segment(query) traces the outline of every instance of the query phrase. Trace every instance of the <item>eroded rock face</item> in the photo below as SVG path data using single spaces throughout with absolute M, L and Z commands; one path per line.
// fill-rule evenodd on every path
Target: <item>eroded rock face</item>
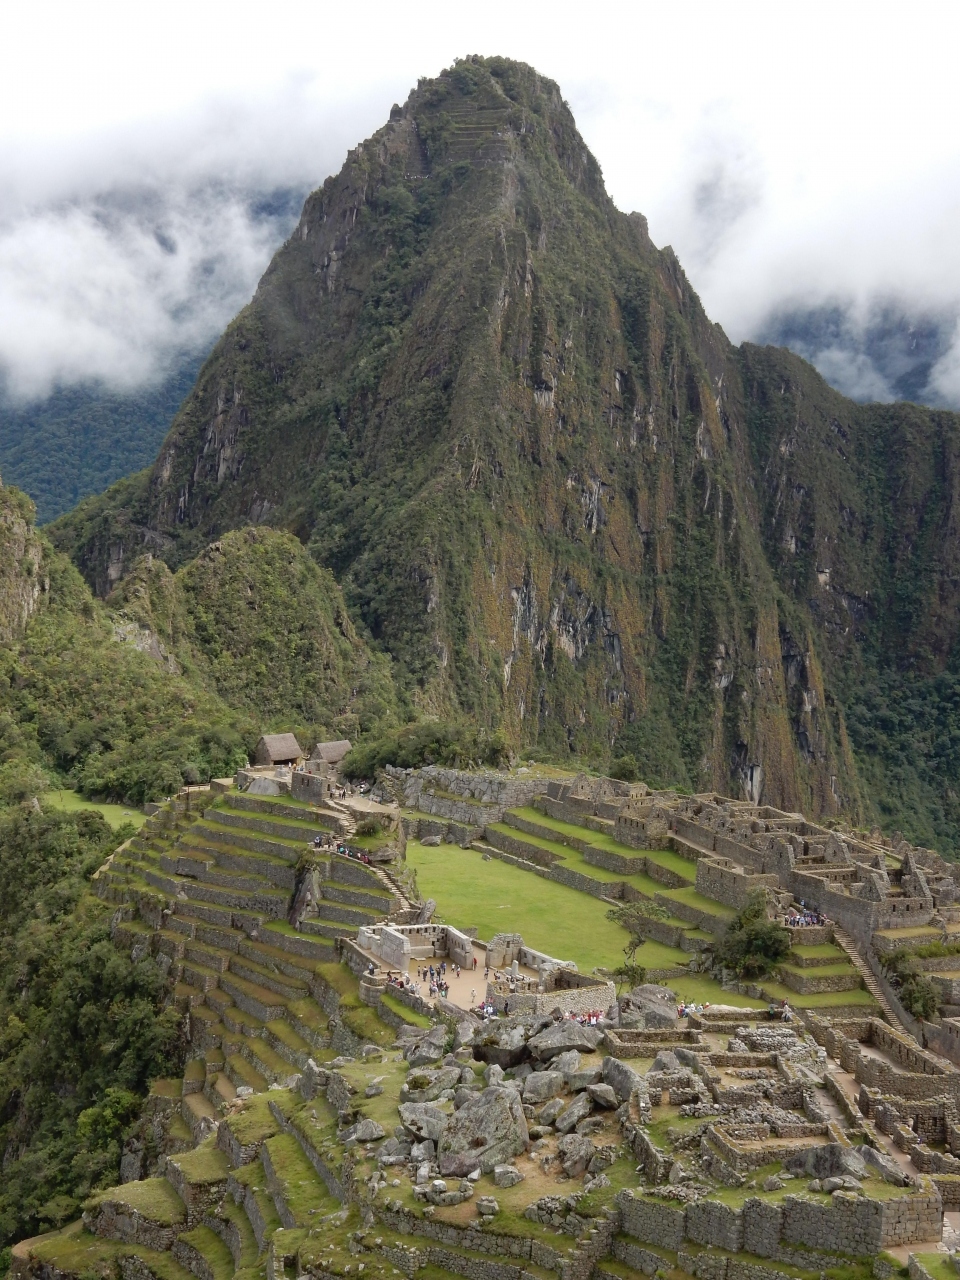
M 441 1174 L 464 1177 L 478 1168 L 484 1173 L 490 1173 L 497 1164 L 507 1164 L 526 1149 L 529 1140 L 527 1124 L 519 1094 L 515 1089 L 493 1086 L 472 1097 L 451 1117 L 441 1133 L 438 1145 L 438 1162 Z

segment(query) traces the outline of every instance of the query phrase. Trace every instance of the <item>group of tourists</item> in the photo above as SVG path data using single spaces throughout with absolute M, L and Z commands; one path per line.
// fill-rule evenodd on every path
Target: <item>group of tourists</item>
M 709 1002 L 701 1003 L 681 1001 L 677 1008 L 677 1014 L 679 1018 L 683 1018 L 691 1014 L 701 1014 L 710 1008 Z
M 786 927 L 792 928 L 808 926 L 821 926 L 826 924 L 826 919 L 821 912 L 811 909 L 807 909 L 801 901 L 800 909 L 792 908 L 786 913 L 783 922 Z
M 314 837 L 313 846 L 315 850 L 326 850 L 332 847 L 337 854 L 350 860 L 354 860 L 369 865 L 371 860 L 368 855 L 359 850 L 353 849 L 341 842 L 334 843 L 331 837 L 324 835 L 318 835 Z

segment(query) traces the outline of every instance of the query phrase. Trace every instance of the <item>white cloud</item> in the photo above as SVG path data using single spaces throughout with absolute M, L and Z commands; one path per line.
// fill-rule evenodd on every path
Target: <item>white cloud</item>
M 469 51 L 518 57 L 558 80 L 621 208 L 646 212 L 655 241 L 673 244 L 712 316 L 737 340 L 761 333 L 773 314 L 838 303 L 854 332 L 890 298 L 910 314 L 960 315 L 960 107 L 953 66 L 960 9 L 934 2 L 911 5 L 910 17 L 870 4 L 676 3 L 542 3 L 459 6 L 414 0 L 405 6 L 370 1 L 346 7 L 305 0 L 170 1 L 162 6 L 95 0 L 83 5 L 39 1 L 0 12 L 0 367 L 17 395 L 39 395 L 54 382 L 98 377 L 124 387 L 155 377 L 181 347 L 209 342 L 250 295 L 282 228 L 250 207 L 250 192 L 312 187 L 341 165 L 346 150 L 378 127 L 415 82 Z M 816 356 L 827 374 L 858 394 L 884 394 L 884 379 L 868 357 L 842 344 Z M 933 393 L 960 405 L 960 330 L 930 379 Z

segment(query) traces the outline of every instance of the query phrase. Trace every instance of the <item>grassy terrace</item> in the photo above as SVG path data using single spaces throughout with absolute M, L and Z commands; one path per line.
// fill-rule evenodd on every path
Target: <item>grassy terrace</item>
M 636 859 L 648 858 L 659 865 L 669 869 L 693 883 L 696 875 L 696 864 L 670 850 L 639 850 L 619 842 L 606 833 L 554 819 L 531 807 L 524 807 L 510 811 L 515 815 L 565 836 L 586 842 L 595 848 L 615 853 L 621 856 Z
M 625 875 L 599 867 L 586 861 L 583 854 L 568 845 L 527 834 L 505 823 L 487 824 L 487 829 L 507 836 L 521 843 L 545 850 L 557 856 L 563 866 L 598 882 L 622 881 L 631 885 L 647 896 L 652 897 L 665 887 L 641 870 L 631 875 Z
M 573 959 L 581 971 L 588 973 L 596 966 L 614 968 L 621 963 L 628 936 L 623 928 L 606 918 L 608 904 L 572 888 L 538 877 L 532 889 L 530 872 L 493 858 L 485 862 L 478 851 L 449 845 L 432 848 L 411 840 L 407 846 L 407 860 L 416 871 L 418 885 L 424 898 L 433 897 L 444 920 L 458 926 L 477 926 L 481 938 L 487 939 L 502 931 L 520 932 L 529 945 L 562 959 Z
M 581 972 L 590 973 L 597 965 L 611 970 L 621 963 L 628 933 L 605 916 L 609 905 L 568 886 L 539 878 L 535 895 L 531 893 L 529 872 L 499 860 L 484 861 L 479 852 L 447 845 L 431 849 L 411 840 L 407 847 L 407 858 L 417 872 L 421 893 L 437 900 L 439 913 L 453 925 L 477 925 L 482 939 L 507 929 L 519 932 L 531 946 L 561 958 L 574 960 Z M 650 969 L 688 966 L 690 953 L 649 940 L 637 952 L 637 962 Z
M 139 829 L 146 820 L 145 815 L 135 808 L 122 805 L 90 801 L 73 790 L 60 789 L 44 792 L 42 798 L 42 807 L 58 809 L 67 812 L 91 811 L 99 812 L 114 830 L 128 822 Z

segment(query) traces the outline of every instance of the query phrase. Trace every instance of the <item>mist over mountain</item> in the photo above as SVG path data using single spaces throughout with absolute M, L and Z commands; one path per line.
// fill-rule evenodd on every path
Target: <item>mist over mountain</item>
M 861 406 L 833 391 L 806 362 L 779 347 L 734 346 L 708 318 L 673 252 L 654 247 L 643 216 L 619 213 L 556 85 L 522 63 L 472 57 L 420 86 L 305 204 L 299 223 L 205 363 L 152 468 L 85 502 L 50 528 L 101 596 L 116 590 L 146 550 L 177 569 L 230 529 L 262 523 L 292 532 L 337 579 L 360 630 L 391 656 L 403 699 L 420 711 L 500 729 L 515 743 L 564 758 L 632 757 L 642 777 L 761 798 L 785 808 L 890 820 L 945 848 L 960 837 L 953 719 L 960 691 L 956 560 L 960 418 L 903 404 Z
M 917 312 L 901 301 L 889 301 L 870 307 L 865 316 L 859 317 L 857 308 L 837 303 L 808 308 L 785 308 L 769 318 L 752 337 L 755 342 L 787 347 L 814 365 L 827 382 L 846 395 L 860 402 L 905 400 L 937 407 L 955 407 L 957 400 L 945 363 L 956 339 L 957 314 L 949 310 Z

